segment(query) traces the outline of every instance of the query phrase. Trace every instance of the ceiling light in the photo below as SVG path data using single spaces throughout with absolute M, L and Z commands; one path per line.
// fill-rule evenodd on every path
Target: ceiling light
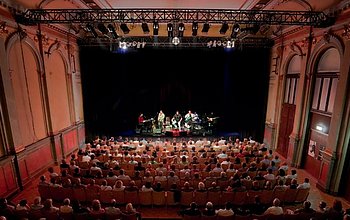
M 227 23 L 223 23 L 219 32 L 221 33 L 219 34 L 225 34 L 229 27 Z
M 173 24 L 172 23 L 168 23 L 167 25 L 168 37 L 173 37 Z
M 145 34 L 149 34 L 150 31 L 147 23 L 143 22 L 141 26 L 144 33 Z
M 210 27 L 209 23 L 204 23 L 202 30 L 202 32 L 207 33 L 208 32 Z
M 155 21 L 153 24 L 153 35 L 157 36 L 157 34 L 158 36 L 159 26 L 158 22 Z
M 130 30 L 126 24 L 125 23 L 121 23 L 123 24 L 120 24 L 120 27 L 124 34 L 128 34 L 130 31 Z
M 91 34 L 96 38 L 98 37 L 98 35 L 96 31 L 92 25 L 91 24 L 87 24 L 86 27 Z
M 184 33 L 185 27 L 184 23 L 179 23 L 178 30 L 178 37 L 183 37 Z
M 198 30 L 198 22 L 193 22 L 192 27 L 192 36 L 197 36 Z
M 107 27 L 108 30 L 111 34 L 114 39 L 117 39 L 119 37 L 115 30 L 114 26 L 111 24 L 110 23 Z
M 103 23 L 99 23 L 97 26 L 98 29 L 102 34 L 107 35 L 109 31 L 108 30 Z

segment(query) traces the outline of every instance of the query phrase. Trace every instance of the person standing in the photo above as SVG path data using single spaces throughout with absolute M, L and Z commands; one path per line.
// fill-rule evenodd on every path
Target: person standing
M 188 129 L 190 129 L 192 124 L 193 115 L 190 109 L 187 114 L 185 116 L 185 127 Z
M 161 129 L 161 133 L 162 132 L 164 131 L 164 127 L 163 127 L 164 125 L 165 115 L 161 109 L 160 112 L 159 111 L 157 119 L 158 123 L 158 128 Z

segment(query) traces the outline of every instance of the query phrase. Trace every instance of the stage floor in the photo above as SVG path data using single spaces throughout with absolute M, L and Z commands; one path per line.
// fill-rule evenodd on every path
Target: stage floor
M 160 130 L 152 131 L 140 131 L 136 129 L 135 132 L 136 135 L 143 136 L 158 136 L 177 137 L 196 136 L 211 136 L 215 133 L 212 131 L 208 131 L 203 129 L 201 130 L 185 130 L 173 129 L 162 132 Z

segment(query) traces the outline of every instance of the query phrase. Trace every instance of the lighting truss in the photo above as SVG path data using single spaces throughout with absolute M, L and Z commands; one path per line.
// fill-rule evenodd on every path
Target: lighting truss
M 146 48 L 163 47 L 170 47 L 174 46 L 172 42 L 169 42 L 169 38 L 165 37 L 157 37 L 157 41 L 152 37 L 126 37 L 115 40 L 107 38 L 101 38 L 97 39 L 92 37 L 79 40 L 79 46 L 97 46 L 99 47 L 104 46 L 109 47 L 112 45 L 119 45 L 120 42 L 126 42 L 135 46 L 139 43 L 144 43 Z M 218 37 L 198 37 L 194 39 L 193 37 L 183 37 L 180 44 L 176 47 L 188 48 L 224 48 L 224 43 L 233 39 L 222 38 Z M 235 47 L 240 49 L 245 48 L 268 48 L 272 47 L 274 42 L 270 38 L 245 37 L 247 38 L 235 40 Z
M 208 22 L 213 23 L 217 23 L 230 22 L 244 24 L 250 24 L 291 25 L 297 25 L 321 27 L 326 27 L 334 23 L 334 19 L 322 12 L 310 11 L 283 11 L 261 10 L 236 10 L 214 9 L 29 9 L 24 12 L 16 16 L 17 22 L 29 25 L 41 23 L 45 24 L 52 23 L 89 23 L 93 22 L 104 23 L 116 22 L 131 23 L 140 23 L 145 22 L 152 23 L 156 20 L 160 23 L 166 23 L 176 21 L 180 21 L 184 23 L 191 23 L 195 22 L 202 23 Z

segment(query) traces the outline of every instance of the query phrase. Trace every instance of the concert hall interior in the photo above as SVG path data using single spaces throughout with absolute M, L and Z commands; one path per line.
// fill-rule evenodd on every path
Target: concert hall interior
M 87 219 L 272 219 L 350 219 L 350 76 L 350 0 L 140 0 L 0 0 L 0 219 L 53 219 L 58 220 Z

